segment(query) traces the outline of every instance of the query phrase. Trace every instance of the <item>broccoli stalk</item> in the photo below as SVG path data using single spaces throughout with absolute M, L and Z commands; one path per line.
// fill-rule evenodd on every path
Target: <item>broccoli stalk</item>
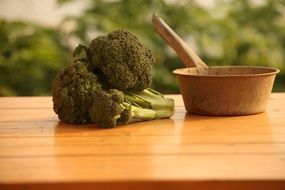
M 157 119 L 157 115 L 156 111 L 151 109 L 143 108 L 137 105 L 132 105 L 129 101 L 128 103 L 127 101 L 122 104 L 126 107 L 125 108 L 130 110 L 130 120 L 127 121 L 136 120 L 150 120 Z
M 150 88 L 149 88 L 140 92 L 124 91 L 125 95 L 125 99 L 133 104 L 136 104 L 144 108 L 152 109 L 156 111 L 156 118 L 158 119 L 172 116 L 174 111 L 173 106 L 174 108 L 174 103 L 173 99 L 168 98 L 164 98 L 164 96 L 160 93 Z
M 173 114 L 173 101 L 162 96 L 156 97 L 158 96 L 150 91 L 144 90 L 146 92 L 142 92 L 140 97 L 139 94 L 129 94 L 127 95 L 118 90 L 112 89 L 108 91 L 102 91 L 98 92 L 94 98 L 93 103 L 89 111 L 89 115 L 91 122 L 98 123 L 100 127 L 107 128 L 112 128 L 120 124 L 126 124 L 132 121 L 142 121 L 151 120 L 169 117 Z M 160 101 L 157 108 L 154 102 L 155 100 Z

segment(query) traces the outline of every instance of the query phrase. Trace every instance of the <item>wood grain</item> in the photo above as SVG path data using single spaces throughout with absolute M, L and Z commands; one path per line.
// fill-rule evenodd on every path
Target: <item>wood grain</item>
M 176 111 L 173 118 L 135 123 L 107 130 L 101 129 L 94 125 L 72 125 L 59 122 L 52 109 L 52 102 L 50 97 L 18 97 L 0 98 L 0 189 L 92 189 L 96 188 L 105 189 L 174 189 L 237 189 L 285 189 L 285 94 L 281 93 L 272 94 L 268 107 L 267 112 L 255 115 L 236 117 L 213 117 L 197 116 L 185 113 L 181 95 L 169 95 L 175 99 Z

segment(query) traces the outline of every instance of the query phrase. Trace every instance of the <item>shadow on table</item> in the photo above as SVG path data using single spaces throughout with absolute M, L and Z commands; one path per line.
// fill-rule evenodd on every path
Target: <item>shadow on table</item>
M 92 135 L 108 135 L 112 136 L 123 135 L 144 134 L 151 134 L 155 131 L 160 130 L 158 131 L 167 130 L 167 131 L 172 130 L 172 129 L 174 125 L 174 121 L 170 118 L 171 119 L 167 118 L 166 119 L 162 119 L 146 121 L 142 121 L 132 122 L 128 124 L 123 125 L 119 125 L 114 128 L 110 128 L 108 129 L 104 128 L 100 128 L 98 124 L 69 124 L 59 121 L 55 127 L 54 128 L 54 133 L 57 135 Z

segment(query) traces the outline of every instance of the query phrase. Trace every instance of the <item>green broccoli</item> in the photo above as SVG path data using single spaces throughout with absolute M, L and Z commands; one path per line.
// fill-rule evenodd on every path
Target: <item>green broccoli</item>
M 67 123 L 86 123 L 90 121 L 88 114 L 90 106 L 91 107 L 95 93 L 102 90 L 100 83 L 98 83 L 96 75 L 89 71 L 88 67 L 88 63 L 80 61 L 76 61 L 75 63 L 69 65 L 59 72 L 54 80 L 52 88 L 53 106 L 54 111 L 58 114 L 59 119 Z
M 55 113 L 57 113 L 60 120 L 67 123 L 97 123 L 100 127 L 107 128 L 111 128 L 117 126 L 117 124 L 125 124 L 134 121 L 138 121 L 150 120 L 169 117 L 173 115 L 174 111 L 174 103 L 173 99 L 166 98 L 158 92 L 152 89 L 148 88 L 151 82 L 151 73 L 152 65 L 154 61 L 153 54 L 141 44 L 135 36 L 124 30 L 117 30 L 105 36 L 101 36 L 93 40 L 89 48 L 81 44 L 73 51 L 74 63 L 68 66 L 58 73 L 53 83 L 52 92 Z
M 90 53 L 88 49 L 85 45 L 79 44 L 75 49 L 73 52 L 74 62 L 78 61 L 89 62 L 90 62 Z
M 137 93 L 133 98 L 131 94 L 127 95 L 127 96 L 132 98 L 126 98 L 123 92 L 115 89 L 111 89 L 107 91 L 101 91 L 97 92 L 94 98 L 92 107 L 90 108 L 89 115 L 91 122 L 97 123 L 100 127 L 105 128 L 111 128 L 115 127 L 119 124 L 125 124 L 131 121 L 136 121 L 140 120 L 143 121 L 169 117 L 174 113 L 173 106 L 173 100 L 165 98 L 162 96 L 159 98 L 155 96 L 152 92 L 145 90 L 141 93 L 143 97 L 140 97 Z M 154 105 L 154 101 L 158 101 L 160 102 L 156 108 L 157 109 L 153 109 L 152 105 Z M 147 107 L 143 107 L 136 103 L 142 103 L 140 104 Z
M 138 38 L 131 33 L 123 29 L 119 29 L 112 32 L 107 35 L 103 35 L 98 37 L 92 41 L 89 48 L 91 57 L 91 62 L 100 73 L 102 73 L 104 78 L 110 86 L 110 88 L 115 88 L 121 90 L 133 90 L 140 91 L 149 87 L 152 81 L 152 66 L 154 63 L 154 56 L 152 52 L 147 48 L 142 45 Z

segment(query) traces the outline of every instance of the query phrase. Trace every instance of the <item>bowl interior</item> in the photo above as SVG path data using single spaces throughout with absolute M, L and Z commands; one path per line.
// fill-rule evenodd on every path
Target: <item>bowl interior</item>
M 201 75 L 199 75 L 196 68 L 189 68 L 177 69 L 174 71 L 173 72 L 178 75 L 182 75 L 199 76 L 257 76 L 262 75 L 275 74 L 279 72 L 279 70 L 275 68 L 267 67 L 244 66 L 211 66 L 206 72 Z

